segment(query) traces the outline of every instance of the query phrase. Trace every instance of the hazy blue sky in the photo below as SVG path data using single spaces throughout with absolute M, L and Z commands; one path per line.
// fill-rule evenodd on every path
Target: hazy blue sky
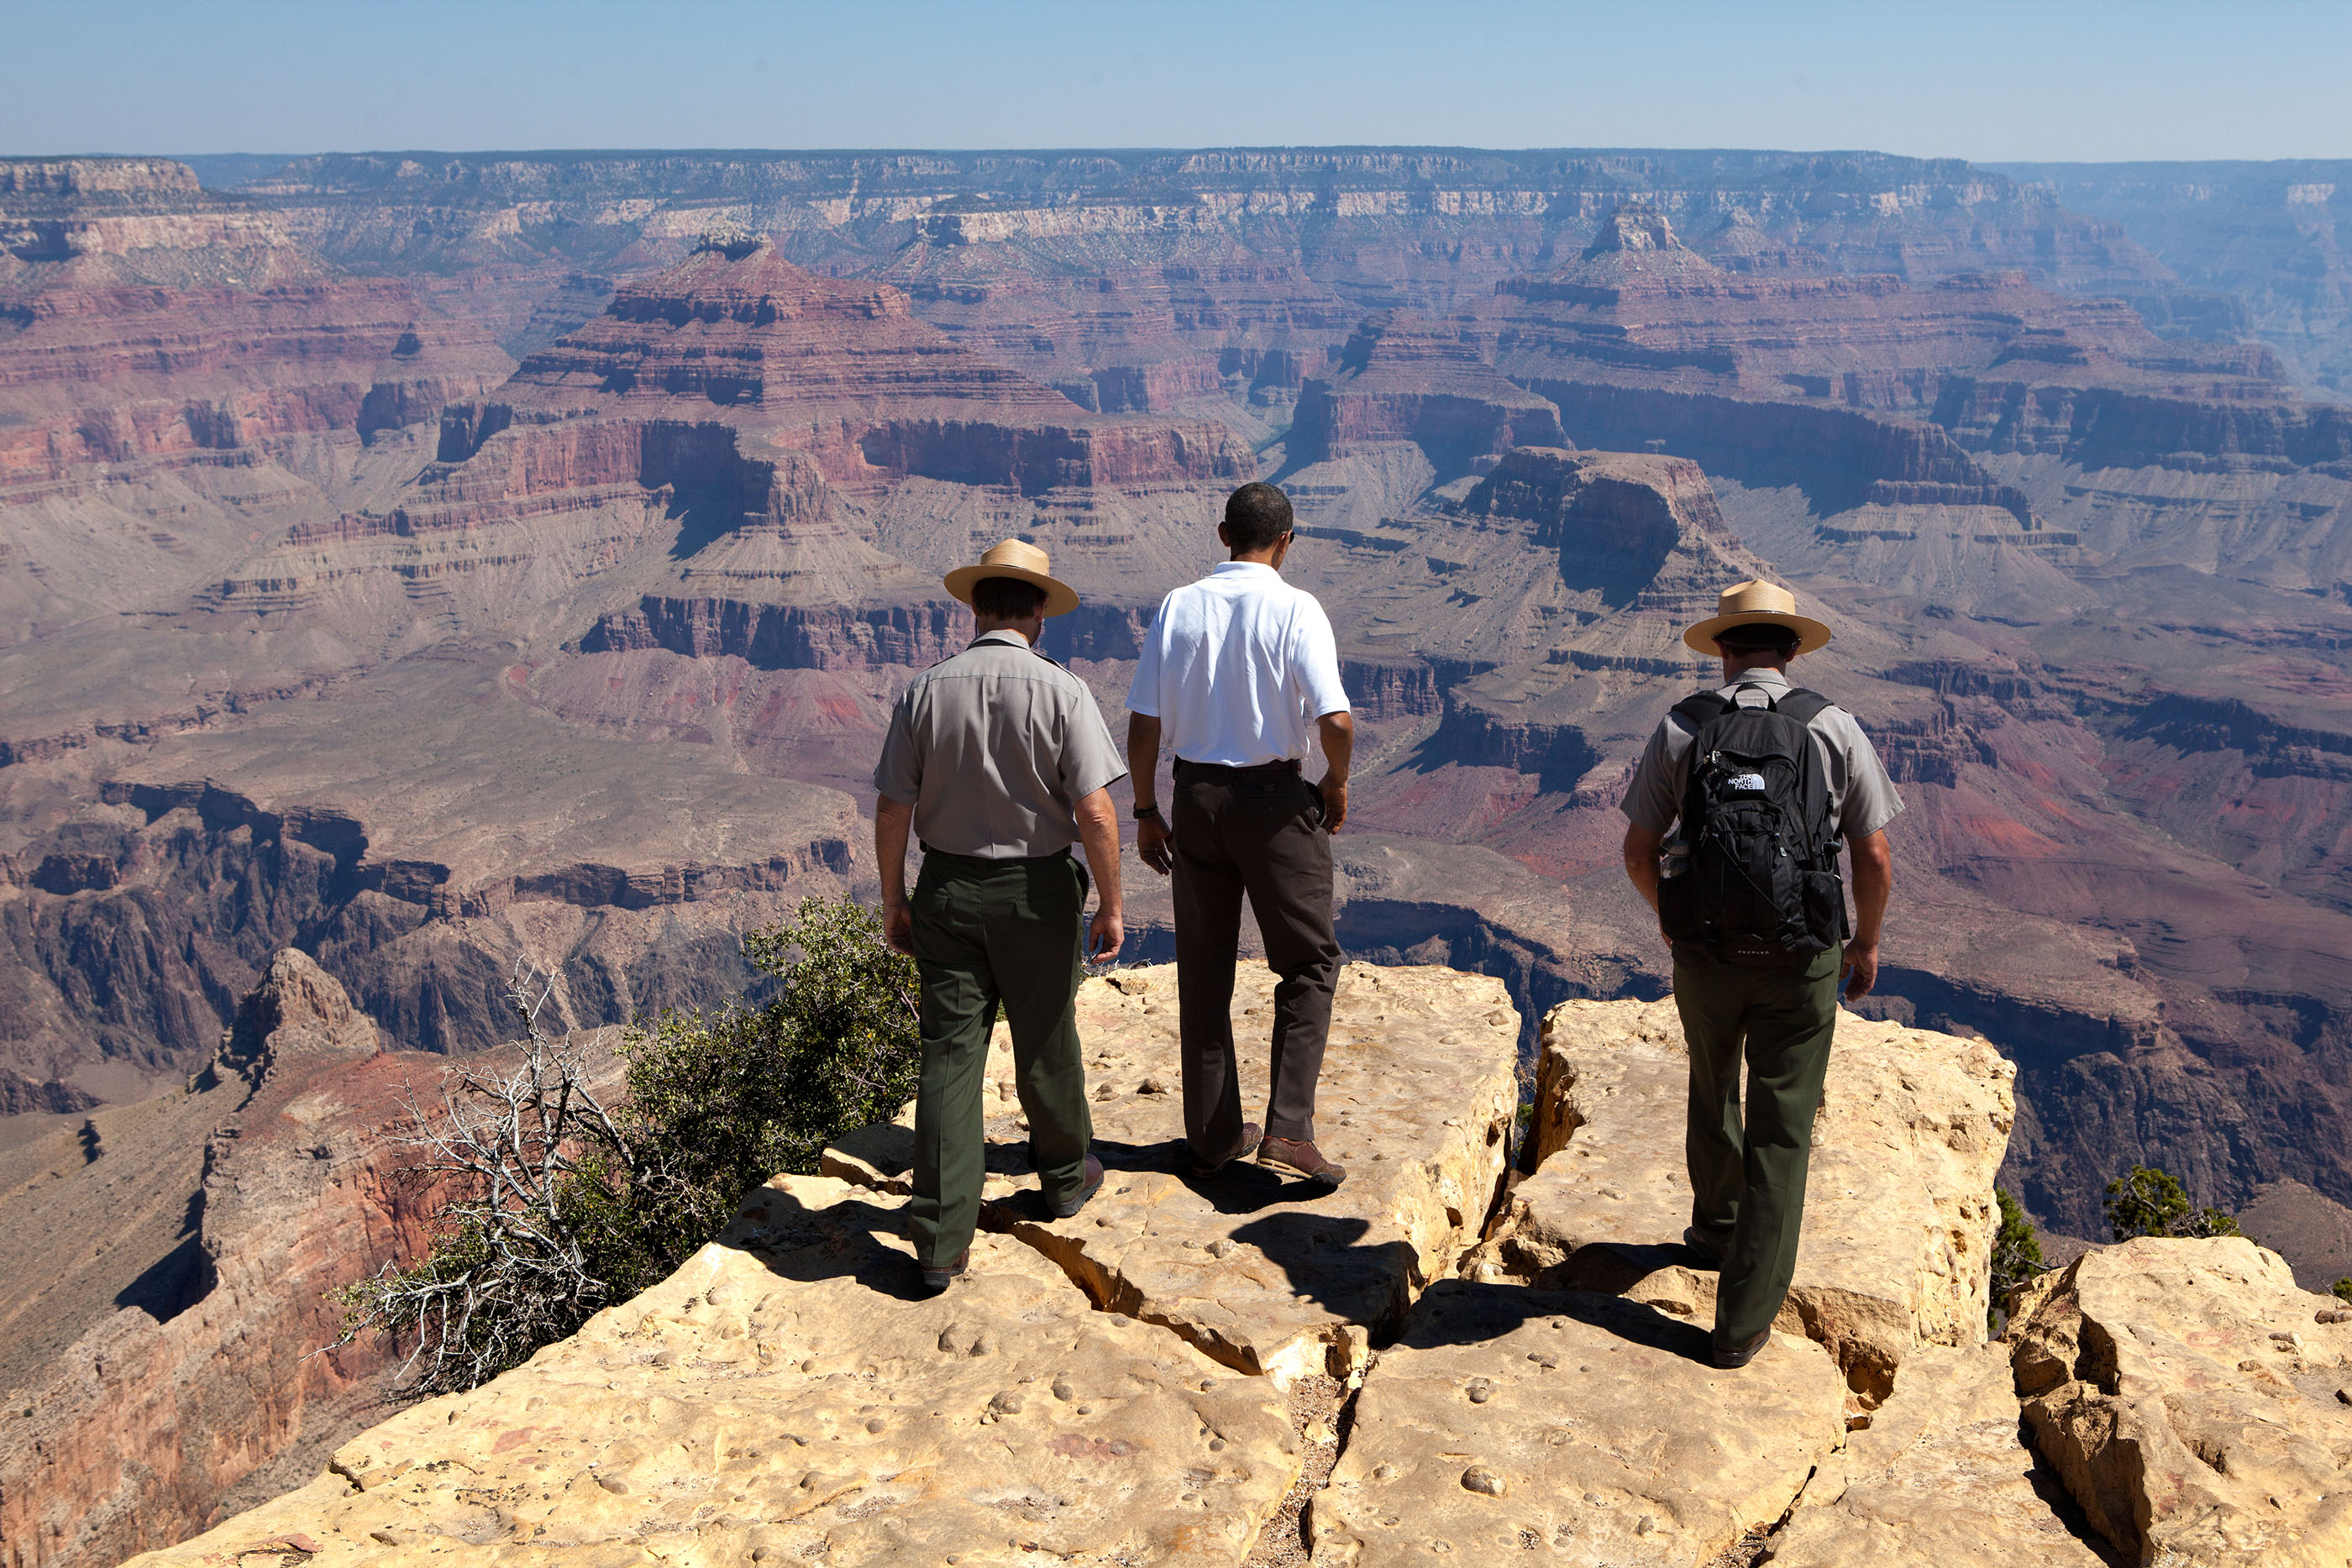
M 1558 4 L 1176 0 L 864 0 L 860 4 L 500 0 L 0 0 L 0 153 L 677 147 L 1034 147 L 1355 143 L 1871 149 L 1981 160 L 2352 157 L 2352 3 L 2052 0 Z

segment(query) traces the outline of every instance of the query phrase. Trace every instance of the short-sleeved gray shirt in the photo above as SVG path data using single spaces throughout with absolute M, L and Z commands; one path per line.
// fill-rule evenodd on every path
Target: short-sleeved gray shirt
M 1808 726 L 1821 750 L 1833 819 L 1849 843 L 1885 828 L 1905 806 L 1872 745 L 1853 716 L 1833 705 L 1823 709 Z M 1621 810 L 1636 824 L 1664 836 L 1678 819 L 1688 780 L 1689 757 L 1696 731 L 1670 713 L 1652 736 L 1624 796 Z M 1720 695 L 1732 701 L 1743 687 L 1760 687 L 1777 696 L 1793 688 L 1785 674 L 1767 667 L 1744 671 L 1733 683 L 1719 688 Z
M 916 834 L 928 848 L 984 859 L 1016 859 L 1061 853 L 1078 839 L 1075 803 L 1129 772 L 1089 689 L 1076 676 L 1031 648 L 1016 632 L 992 631 L 917 677 L 898 702 L 873 781 L 880 795 L 913 808 Z

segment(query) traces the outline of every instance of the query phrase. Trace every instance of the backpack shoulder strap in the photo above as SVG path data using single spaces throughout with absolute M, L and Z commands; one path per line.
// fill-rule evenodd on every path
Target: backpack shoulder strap
M 1684 699 L 1670 709 L 1671 716 L 1679 717 L 1695 732 L 1710 721 L 1729 710 L 1732 705 L 1714 690 L 1705 690 Z
M 1774 710 L 1809 726 L 1814 718 L 1834 705 L 1823 695 L 1807 689 L 1796 688 L 1783 695 L 1775 705 Z

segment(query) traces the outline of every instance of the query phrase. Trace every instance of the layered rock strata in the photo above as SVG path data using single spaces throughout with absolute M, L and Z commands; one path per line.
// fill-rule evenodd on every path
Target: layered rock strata
M 333 1290 L 409 1254 L 430 1227 L 418 1193 L 390 1179 L 408 1153 L 387 1136 L 417 1061 L 382 1054 L 375 1025 L 302 953 L 278 953 L 212 1061 L 176 1100 L 205 1122 L 200 1169 L 182 1172 L 185 1237 L 109 1311 L 95 1312 L 52 1251 L 60 1232 L 137 1247 L 136 1213 L 120 1186 L 145 1173 L 118 1172 L 113 1162 L 173 1155 L 173 1144 L 143 1147 L 131 1125 L 110 1151 L 101 1135 L 89 1165 L 0 1196 L 0 1214 L 18 1252 L 7 1268 L 9 1306 L 84 1317 L 89 1328 L 10 1390 L 10 1418 L 0 1429 L 0 1526 L 12 1568 L 92 1568 L 183 1538 L 304 1478 L 324 1449 L 383 1415 L 388 1345 L 333 1347 L 341 1324 Z M 150 1120 L 185 1120 L 180 1103 L 152 1106 Z
M 1852 1387 L 1857 1412 L 1874 1408 L 1895 1387 L 1903 1360 L 1922 1344 L 1972 1345 L 1984 1339 L 1995 1210 L 1991 1189 L 2014 1122 L 2013 1068 L 1990 1045 L 1841 1014 L 1814 1140 L 1797 1274 L 1776 1327 L 1822 1343 Z M 1565 1003 L 1545 1017 L 1535 1101 L 1536 1173 L 1515 1186 L 1494 1228 L 1463 1270 L 1468 1278 L 1614 1291 L 1711 1328 L 1716 1288 L 1712 1273 L 1680 1240 L 1691 1219 L 1689 1184 L 1681 1162 L 1689 1061 L 1672 999 L 1649 1004 Z

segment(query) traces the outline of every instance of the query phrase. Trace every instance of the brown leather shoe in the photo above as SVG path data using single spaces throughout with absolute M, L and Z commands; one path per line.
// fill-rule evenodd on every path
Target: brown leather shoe
M 1066 1218 L 1076 1216 L 1102 1186 L 1105 1179 L 1104 1167 L 1097 1157 L 1089 1154 L 1084 1157 L 1082 1185 L 1074 1197 L 1053 1203 L 1051 1208 L 1055 1218 Z
M 966 1247 L 950 1264 L 940 1266 L 924 1266 L 921 1270 L 922 1282 L 925 1288 L 934 1292 L 944 1291 L 955 1279 L 964 1274 L 968 1268 L 970 1260 L 970 1248 Z
M 1260 1166 L 1293 1174 L 1328 1188 L 1338 1188 L 1346 1178 L 1345 1168 L 1326 1159 L 1310 1141 L 1295 1141 L 1268 1135 L 1260 1144 L 1257 1153 L 1257 1162 Z
M 1718 1369 L 1737 1369 L 1748 1365 L 1769 1343 L 1771 1337 L 1771 1331 L 1769 1327 L 1751 1339 L 1736 1343 L 1726 1340 L 1718 1333 L 1712 1339 L 1712 1362 Z
M 1261 1141 L 1262 1130 L 1258 1124 L 1245 1122 L 1242 1127 L 1240 1139 L 1234 1147 L 1222 1156 L 1213 1160 L 1203 1157 L 1196 1149 L 1192 1151 L 1192 1170 L 1194 1176 L 1204 1178 L 1215 1176 L 1234 1160 L 1249 1153 Z

